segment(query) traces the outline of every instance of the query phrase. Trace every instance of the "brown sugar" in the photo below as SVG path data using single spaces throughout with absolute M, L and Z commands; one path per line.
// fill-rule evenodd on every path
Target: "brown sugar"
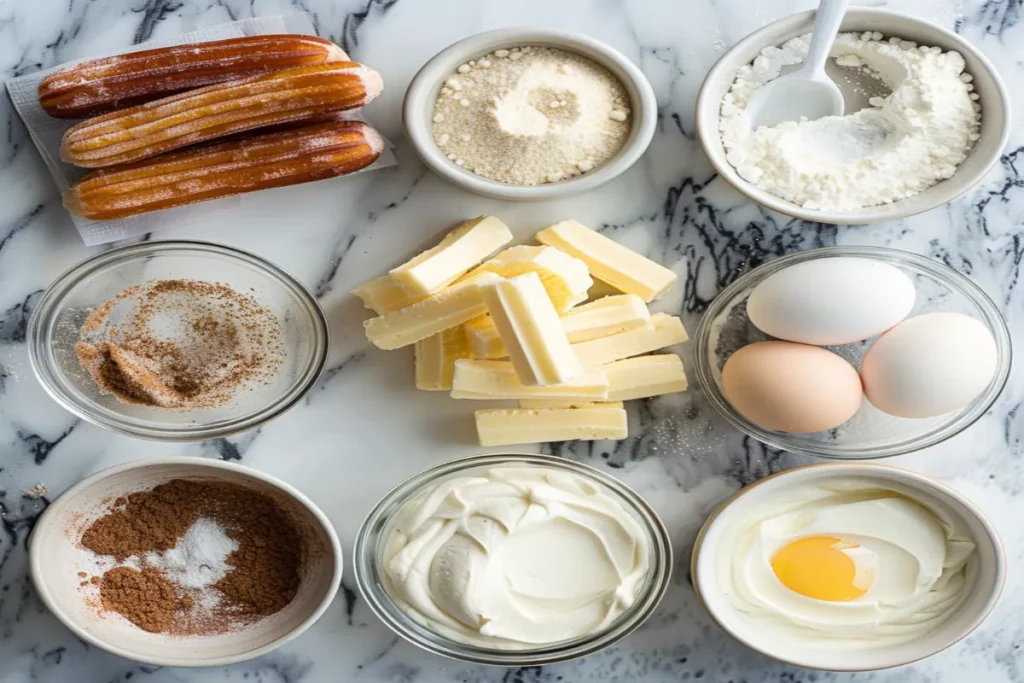
M 180 409 L 212 408 L 229 402 L 242 387 L 252 382 L 268 382 L 276 374 L 284 355 L 280 342 L 280 329 L 276 316 L 251 295 L 241 293 L 222 283 L 191 280 L 158 280 L 129 287 L 92 312 L 80 329 L 76 352 L 80 363 L 101 389 L 125 403 Z
M 305 533 L 272 496 L 246 487 L 227 483 L 175 479 L 146 491 L 135 492 L 114 500 L 110 512 L 93 522 L 82 535 L 81 545 L 99 555 L 111 556 L 119 562 L 137 562 L 142 567 L 120 566 L 106 572 L 99 582 L 102 609 L 116 611 L 146 631 L 176 634 L 204 634 L 222 632 L 240 624 L 250 623 L 278 612 L 290 603 L 299 589 L 303 559 L 309 551 Z M 223 561 L 229 570 L 205 592 L 177 584 L 160 569 L 145 564 L 149 553 L 164 553 L 174 547 L 200 517 L 215 521 L 238 546 Z

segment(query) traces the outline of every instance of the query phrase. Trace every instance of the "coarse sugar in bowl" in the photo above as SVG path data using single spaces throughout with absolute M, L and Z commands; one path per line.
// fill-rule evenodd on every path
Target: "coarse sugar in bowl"
M 397 635 L 430 652 L 463 661 L 504 666 L 543 665 L 579 657 L 607 647 L 634 631 L 653 613 L 667 589 L 672 569 L 672 550 L 667 530 L 652 508 L 635 492 L 602 471 L 576 462 L 543 455 L 496 454 L 470 457 L 437 465 L 405 481 L 382 498 L 367 516 L 357 535 L 353 554 L 357 585 L 370 607 Z M 516 593 L 518 611 L 495 590 L 473 593 L 473 584 L 486 586 L 492 580 Z M 571 517 L 589 512 L 595 512 L 600 521 Z M 583 533 L 568 531 L 563 525 L 589 530 Z M 565 582 L 571 573 L 574 583 L 567 590 Z

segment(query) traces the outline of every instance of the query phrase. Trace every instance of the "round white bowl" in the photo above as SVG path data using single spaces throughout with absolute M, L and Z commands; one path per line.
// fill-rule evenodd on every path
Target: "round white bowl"
M 1009 92 L 989 60 L 960 36 L 935 24 L 908 15 L 881 9 L 854 7 L 847 11 L 840 30 L 844 32 L 878 31 L 887 37 L 897 37 L 958 52 L 964 57 L 982 108 L 981 137 L 953 176 L 912 197 L 889 204 L 863 208 L 855 211 L 835 212 L 806 209 L 762 190 L 740 177 L 736 170 L 727 160 L 719 132 L 719 114 L 721 98 L 728 92 L 739 68 L 750 63 L 766 47 L 780 45 L 790 39 L 811 32 L 815 11 L 802 12 L 772 23 L 744 38 L 721 57 L 705 77 L 698 95 L 695 114 L 697 135 L 708 158 L 722 179 L 755 202 L 775 211 L 804 220 L 834 224 L 861 224 L 896 220 L 927 211 L 950 201 L 978 183 L 999 159 L 1009 137 L 1011 119 Z
M 919 473 L 884 465 L 860 463 L 830 463 L 804 466 L 779 473 L 753 483 L 723 502 L 707 520 L 697 537 L 691 559 L 691 573 L 696 593 L 714 621 L 729 634 L 748 647 L 768 657 L 791 665 L 833 671 L 869 671 L 904 665 L 933 655 L 951 646 L 974 631 L 993 609 L 1002 591 L 1006 573 L 1005 550 L 993 525 L 971 501 L 947 485 Z M 976 544 L 976 550 L 968 565 L 968 595 L 947 621 L 921 637 L 899 644 L 850 650 L 822 649 L 782 641 L 769 629 L 750 621 L 733 607 L 718 580 L 718 557 L 733 520 L 796 485 L 844 480 L 851 477 L 867 478 L 904 492 L 926 505 L 942 509 L 962 520 Z
M 301 634 L 320 618 L 333 599 L 340 584 L 343 564 L 339 540 L 327 517 L 305 495 L 282 481 L 242 465 L 191 457 L 172 457 L 125 464 L 101 471 L 71 487 L 43 512 L 29 540 L 30 575 L 37 592 L 48 609 L 80 639 L 118 656 L 156 666 L 187 667 L 224 666 L 266 654 Z M 83 531 L 107 510 L 105 502 L 132 492 L 148 489 L 176 478 L 228 482 L 248 487 L 274 498 L 308 533 L 299 589 L 293 601 L 277 613 L 232 632 L 206 636 L 175 636 L 146 632 L 114 613 L 100 613 L 81 592 L 78 570 L 92 553 L 78 545 Z
M 462 188 L 481 195 L 508 200 L 542 200 L 588 191 L 612 180 L 633 165 L 649 146 L 656 127 L 657 103 L 652 87 L 638 67 L 614 48 L 587 36 L 573 33 L 518 27 L 484 32 L 454 43 L 429 60 L 414 77 L 405 95 L 402 114 L 406 135 L 425 164 L 441 177 Z M 602 165 L 587 173 L 558 182 L 531 186 L 506 184 L 477 175 L 449 160 L 435 143 L 432 128 L 433 107 L 444 80 L 453 74 L 459 65 L 495 50 L 521 46 L 551 47 L 577 53 L 605 67 L 620 80 L 631 100 L 631 127 L 628 137 L 617 154 Z

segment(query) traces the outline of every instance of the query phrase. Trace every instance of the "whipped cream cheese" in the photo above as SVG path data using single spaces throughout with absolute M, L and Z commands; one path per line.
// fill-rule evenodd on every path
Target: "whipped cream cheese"
M 853 479 L 833 484 L 795 487 L 776 500 L 766 502 L 732 524 L 716 556 L 720 584 L 731 603 L 752 622 L 771 630 L 778 638 L 812 647 L 853 649 L 907 641 L 933 630 L 955 611 L 968 592 L 968 564 L 976 546 L 956 516 L 868 480 Z
M 398 513 L 386 542 L 381 574 L 386 593 L 410 616 L 442 635 L 467 644 L 502 649 L 520 649 L 578 638 L 604 629 L 632 604 L 649 571 L 649 543 L 643 529 L 630 513 L 601 486 L 584 477 L 553 468 L 526 466 L 483 469 L 475 476 L 461 475 L 434 483 L 406 503 Z

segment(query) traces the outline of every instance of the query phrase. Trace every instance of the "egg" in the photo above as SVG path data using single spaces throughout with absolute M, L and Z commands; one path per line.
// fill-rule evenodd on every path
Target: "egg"
M 914 284 L 904 272 L 893 266 L 873 259 L 852 257 L 834 257 L 801 262 L 783 269 L 768 277 L 754 288 L 747 301 L 747 313 L 751 322 L 764 333 L 780 339 L 814 345 L 838 345 L 864 340 L 882 333 L 904 319 L 912 310 L 916 294 Z
M 845 422 L 855 414 L 861 405 L 863 393 L 857 371 L 846 361 L 832 352 L 813 346 L 782 341 L 770 341 L 752 344 L 739 349 L 727 360 L 722 370 L 722 383 L 725 396 L 736 410 L 750 421 L 766 429 L 798 433 L 811 433 L 829 430 Z
M 980 321 L 964 314 L 952 312 L 936 312 L 910 318 L 885 333 L 869 347 L 862 360 L 860 373 L 867 398 L 878 409 L 892 415 L 907 418 L 924 418 L 945 414 L 965 406 L 986 388 L 995 374 L 998 362 L 996 342 L 987 327 Z

